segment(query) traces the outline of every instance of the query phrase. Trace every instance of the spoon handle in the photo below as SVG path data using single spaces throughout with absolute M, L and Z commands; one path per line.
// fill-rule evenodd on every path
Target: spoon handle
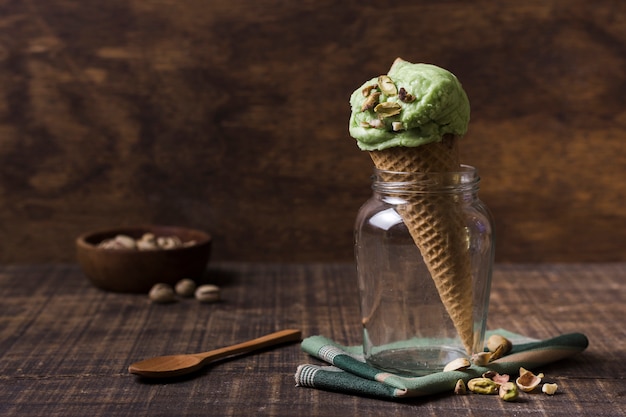
M 301 331 L 296 329 L 286 329 L 244 342 L 237 344 L 217 349 L 207 352 L 195 354 L 195 356 L 202 358 L 202 363 L 221 359 L 233 355 L 249 352 L 284 343 L 300 341 L 301 339 Z

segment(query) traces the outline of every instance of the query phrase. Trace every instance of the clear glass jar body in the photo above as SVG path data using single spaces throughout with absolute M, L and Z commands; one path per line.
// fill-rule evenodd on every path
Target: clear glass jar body
M 488 209 L 477 197 L 479 178 L 475 168 L 463 165 L 457 173 L 393 173 L 376 170 L 373 181 L 373 195 L 359 210 L 355 226 L 355 251 L 364 337 L 363 344 L 366 362 L 380 369 L 400 374 L 418 376 L 440 371 L 450 361 L 459 357 L 467 357 L 483 348 L 488 309 L 494 252 L 493 221 Z M 442 255 L 433 255 L 426 241 L 439 234 L 444 235 Z M 459 287 L 458 295 L 466 299 L 461 315 L 449 293 L 442 294 L 452 283 L 452 292 Z M 438 263 L 451 263 L 452 274 L 443 279 Z M 419 229 L 441 222 L 441 228 L 422 233 Z M 455 264 L 465 263 L 464 274 L 456 273 Z M 451 255 L 444 262 L 439 259 L 446 254 Z M 459 331 L 461 322 L 464 323 L 465 332 Z M 457 285 L 456 280 L 464 280 L 464 285 Z

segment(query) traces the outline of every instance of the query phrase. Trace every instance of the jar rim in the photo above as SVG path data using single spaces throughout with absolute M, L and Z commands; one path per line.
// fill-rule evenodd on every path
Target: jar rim
M 477 168 L 473 166 L 464 164 L 459 164 L 459 170 L 452 171 L 438 172 L 423 172 L 403 171 L 385 170 L 374 167 L 374 172 L 386 173 L 397 174 L 404 175 L 402 174 L 412 175 L 416 174 L 423 175 L 432 175 L 451 174 L 478 173 Z
M 475 167 L 468 165 L 460 165 L 460 169 L 456 171 L 442 172 L 403 172 L 384 170 L 374 168 L 373 182 L 372 189 L 386 192 L 407 193 L 442 192 L 448 193 L 469 192 L 467 191 L 477 192 L 480 179 L 478 171 Z

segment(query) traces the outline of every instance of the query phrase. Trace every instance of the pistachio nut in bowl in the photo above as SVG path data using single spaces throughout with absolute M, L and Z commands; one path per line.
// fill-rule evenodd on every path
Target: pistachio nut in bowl
M 120 227 L 85 233 L 76 239 L 77 260 L 87 278 L 92 284 L 100 289 L 117 292 L 147 293 L 155 283 L 165 283 L 173 285 L 180 280 L 186 278 L 197 280 L 203 277 L 210 257 L 212 239 L 209 233 L 199 230 L 173 226 L 147 225 L 143 226 Z

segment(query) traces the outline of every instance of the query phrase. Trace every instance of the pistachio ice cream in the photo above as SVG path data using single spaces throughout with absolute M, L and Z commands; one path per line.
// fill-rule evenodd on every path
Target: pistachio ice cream
M 351 112 L 349 131 L 361 149 L 366 151 L 381 150 L 396 146 L 413 147 L 440 141 L 446 135 L 462 136 L 467 132 L 470 116 L 470 107 L 468 98 L 459 81 L 451 72 L 431 64 L 413 64 L 398 58 L 386 75 L 381 75 L 366 82 L 350 96 Z

